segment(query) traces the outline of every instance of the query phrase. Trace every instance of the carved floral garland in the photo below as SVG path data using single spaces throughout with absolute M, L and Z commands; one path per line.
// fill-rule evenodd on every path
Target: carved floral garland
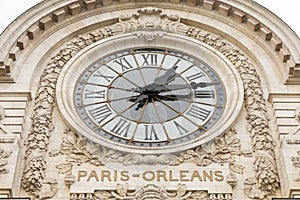
M 182 163 L 186 160 L 193 159 L 195 163 L 199 166 L 207 166 L 213 163 L 223 164 L 228 163 L 231 171 L 238 174 L 242 174 L 244 167 L 241 165 L 236 163 L 235 156 L 251 156 L 253 155 L 241 151 L 241 147 L 240 140 L 236 136 L 236 131 L 237 130 L 233 129 L 214 139 L 194 149 L 190 149 L 180 154 L 180 156 L 175 159 L 171 164 L 174 165 L 178 165 Z
M 120 152 L 105 147 L 89 140 L 80 135 L 73 132 L 68 128 L 64 133 L 62 142 L 59 150 L 55 150 L 49 153 L 51 157 L 55 157 L 59 155 L 63 155 L 66 157 L 66 161 L 56 166 L 60 174 L 70 174 L 74 165 L 80 165 L 84 163 L 89 163 L 96 166 L 100 166 L 104 165 L 108 162 L 119 162 L 126 166 L 133 165 L 139 165 L 143 164 L 154 165 L 158 164 L 167 165 L 179 165 L 186 160 L 193 159 L 198 166 L 207 166 L 213 163 L 217 163 L 221 164 L 228 163 L 232 172 L 242 174 L 244 167 L 241 165 L 236 163 L 235 156 L 246 155 L 240 151 L 240 140 L 236 136 L 236 131 L 232 130 L 213 140 L 194 149 L 187 150 L 178 156 L 171 154 L 165 154 L 156 156 L 154 155 L 144 156 L 137 154 L 129 154 L 125 155 Z
M 43 186 L 42 182 L 45 177 L 46 164 L 45 155 L 48 149 L 49 142 L 49 138 L 53 129 L 52 119 L 52 115 L 55 104 L 55 96 L 56 84 L 60 71 L 68 61 L 81 50 L 93 43 L 105 38 L 127 32 L 132 32 L 139 37 L 143 37 L 149 40 L 155 39 L 157 37 L 163 37 L 163 32 L 172 32 L 194 38 L 214 48 L 219 51 L 231 61 L 238 71 L 242 79 L 244 86 L 244 97 L 247 114 L 247 120 L 249 125 L 248 130 L 250 134 L 255 155 L 254 170 L 255 168 L 255 178 L 248 178 L 245 183 L 245 192 L 248 197 L 257 199 L 261 199 L 269 195 L 274 195 L 279 183 L 276 167 L 274 160 L 274 141 L 270 133 L 269 129 L 266 106 L 260 82 L 259 76 L 254 67 L 249 60 L 242 52 L 234 47 L 220 36 L 199 29 L 199 28 L 188 26 L 180 22 L 180 17 L 163 14 L 161 10 L 156 8 L 141 8 L 138 13 L 131 16 L 121 16 L 119 22 L 111 26 L 105 27 L 99 29 L 77 37 L 55 55 L 48 64 L 41 77 L 34 104 L 34 112 L 32 118 L 32 128 L 28 136 L 26 143 L 26 164 L 22 179 L 22 187 L 28 192 L 38 197 Z M 194 151 L 195 155 L 201 153 L 196 149 L 186 151 L 187 155 Z M 156 23 L 151 23 L 151 27 L 147 27 L 150 21 Z M 94 158 L 89 158 L 90 163 Z
M 121 153 L 117 151 L 110 149 L 105 148 L 107 147 L 102 146 L 84 138 L 80 135 L 78 135 L 69 129 L 67 129 L 64 133 L 62 142 L 59 150 L 55 150 L 49 153 L 51 157 L 55 157 L 61 154 L 66 156 L 66 162 L 59 164 L 56 166 L 59 171 L 59 173 L 64 174 L 70 174 L 74 164 L 79 165 L 85 163 L 89 163 L 96 166 L 102 166 L 106 162 L 112 160 L 114 161 L 121 157 Z

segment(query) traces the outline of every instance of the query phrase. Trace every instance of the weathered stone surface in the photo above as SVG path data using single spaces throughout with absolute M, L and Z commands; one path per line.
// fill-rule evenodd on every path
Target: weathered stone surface
M 125 1 L 100 1 L 90 0 L 78 1 L 44 1 L 37 9 L 42 12 L 38 15 L 32 10 L 27 13 L 33 19 L 24 24 L 25 17 L 19 19 L 0 39 L 0 45 L 3 49 L 0 54 L 0 107 L 0 150 L 0 190 L 14 197 L 21 196 L 29 196 L 39 199 L 102 199 L 147 198 L 166 199 L 170 198 L 185 199 L 263 199 L 272 196 L 280 196 L 296 195 L 299 188 L 299 125 L 299 80 L 298 65 L 300 52 L 297 48 L 299 42 L 278 19 L 274 20 L 274 16 L 249 2 L 238 1 L 225 3 L 211 0 L 197 1 Z M 98 144 L 83 137 L 71 128 L 60 112 L 61 105 L 57 105 L 57 82 L 63 69 L 69 67 L 73 59 L 84 54 L 87 48 L 98 45 L 118 37 L 133 36 L 137 39 L 123 44 L 111 43 L 111 47 L 104 47 L 103 52 L 125 46 L 142 40 L 144 45 L 151 46 L 160 42 L 169 42 L 163 38 L 170 35 L 191 40 L 219 57 L 233 70 L 232 74 L 239 78 L 244 99 L 239 99 L 244 105 L 233 125 L 217 137 L 195 148 L 187 147 L 184 151 L 157 155 L 122 152 Z M 193 169 L 213 165 L 227 165 L 230 170 L 224 182 L 233 190 L 226 194 L 210 193 L 206 190 L 196 191 L 189 188 L 187 184 L 181 184 L 171 190 L 166 186 L 148 183 L 132 189 L 122 181 L 109 191 L 99 188 L 90 193 L 85 193 L 83 189 L 70 193 L 70 189 L 78 177 L 69 174 L 74 166 L 103 167 L 111 167 L 113 162 L 118 164 L 118 170 L 144 166 L 149 168 L 158 167 L 160 171 L 166 166 L 179 166 L 183 163 Z M 229 77 L 224 80 L 229 86 L 234 77 Z M 201 51 L 195 48 L 195 55 L 201 55 Z M 181 47 L 174 42 L 174 49 Z M 94 59 L 89 56 L 84 59 Z

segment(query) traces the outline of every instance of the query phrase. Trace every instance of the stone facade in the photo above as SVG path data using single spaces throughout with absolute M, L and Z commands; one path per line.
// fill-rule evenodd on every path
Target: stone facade
M 53 0 L 43 2 L 36 7 L 29 10 L 9 26 L 0 38 L 0 159 L 0 197 L 29 197 L 33 199 L 48 199 L 71 200 L 84 199 L 174 199 L 178 200 L 201 199 L 270 199 L 274 197 L 300 197 L 299 177 L 300 145 L 300 40 L 281 20 L 257 4 L 250 1 L 236 0 L 196 0 L 140 1 L 120 0 L 116 1 L 104 0 Z M 186 145 L 178 148 L 145 149 L 124 147 L 107 142 L 99 142 L 96 136 L 86 134 L 74 112 L 73 89 L 80 72 L 100 58 L 121 50 L 136 47 L 144 47 L 174 49 L 196 56 L 216 71 L 223 82 L 228 96 L 223 117 L 209 135 L 195 139 Z

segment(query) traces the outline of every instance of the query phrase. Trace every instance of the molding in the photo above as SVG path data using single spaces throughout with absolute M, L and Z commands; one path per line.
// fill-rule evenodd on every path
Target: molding
M 32 93 L 30 92 L 22 92 L 15 91 L 11 92 L 0 92 L 0 97 L 27 97 L 27 101 L 31 101 L 32 99 Z
M 266 104 L 263 98 L 263 92 L 258 73 L 247 57 L 238 49 L 225 40 L 219 35 L 213 34 L 192 26 L 188 26 L 178 21 L 172 21 L 173 17 L 159 14 L 161 16 L 166 17 L 165 24 L 160 24 L 159 29 L 163 28 L 164 31 L 174 32 L 178 34 L 196 39 L 205 44 L 210 46 L 224 55 L 237 69 L 242 79 L 244 88 L 244 101 L 247 114 L 248 127 L 248 131 L 252 140 L 253 150 L 255 159 L 254 164 L 255 177 L 246 179 L 244 192 L 249 197 L 253 199 L 261 199 L 267 196 L 274 195 L 279 185 L 279 180 L 276 167 L 274 150 L 275 143 L 269 129 Z M 64 66 L 73 56 L 86 47 L 102 39 L 126 32 L 133 32 L 139 30 L 131 27 L 139 27 L 138 18 L 142 15 L 134 14 L 126 19 L 121 18 L 119 22 L 111 26 L 104 27 L 99 29 L 77 37 L 55 55 L 48 64 L 41 75 L 37 93 L 34 103 L 34 111 L 32 119 L 32 128 L 28 136 L 26 143 L 26 164 L 22 179 L 22 187 L 28 192 L 35 195 L 41 191 L 42 186 L 42 182 L 45 178 L 46 162 L 45 157 L 49 144 L 49 138 L 53 129 L 53 122 L 52 115 L 55 104 L 55 96 L 56 84 L 59 74 Z M 145 8 L 138 11 L 144 14 L 149 12 L 155 15 L 162 12 L 156 12 L 157 8 Z
M 289 31 L 288 26 L 277 17 L 256 3 L 239 1 L 215 0 L 201 0 L 189 1 L 180 0 L 176 1 L 167 1 L 162 4 L 162 7 L 169 8 L 175 8 L 197 13 L 202 13 L 216 17 L 221 21 L 228 20 L 233 20 L 235 24 L 240 24 L 242 30 L 245 25 L 249 33 L 255 36 L 259 36 L 266 44 L 266 46 L 273 50 L 280 58 L 283 63 L 288 69 L 286 84 L 299 84 L 300 80 L 300 62 L 299 64 L 300 54 L 296 46 L 292 40 L 297 41 L 296 43 L 300 44 L 299 39 L 293 32 Z M 5 82 L 13 82 L 16 62 L 19 58 L 19 56 L 27 47 L 31 43 L 38 39 L 49 30 L 56 31 L 66 20 L 71 21 L 81 17 L 92 15 L 102 10 L 108 11 L 117 9 L 118 7 L 137 8 L 145 5 L 145 2 L 149 5 L 157 6 L 157 2 L 140 1 L 130 4 L 130 0 L 125 0 L 113 1 L 109 0 L 103 1 L 88 1 L 70 0 L 62 2 L 57 0 L 51 4 L 47 2 L 40 3 L 35 10 L 33 8 L 26 12 L 23 19 L 27 22 L 20 25 L 21 18 L 17 19 L 2 35 L 4 41 L 12 35 L 17 33 L 11 31 L 17 27 L 20 30 L 16 39 L 12 43 L 3 50 L 6 54 L 0 54 L 0 81 Z M 276 18 L 278 25 L 274 27 L 274 21 L 270 22 L 270 18 Z M 34 15 L 34 21 L 29 23 L 27 21 Z M 40 11 L 38 16 L 35 12 Z M 287 32 L 289 37 L 285 37 Z M 261 12 L 257 12 L 258 8 Z M 146 36 L 143 32 L 142 36 Z M 149 35 L 146 37 L 154 37 Z
M 274 98 L 295 98 L 300 98 L 300 93 L 269 93 L 268 97 L 268 101 L 271 102 L 272 102 Z M 299 100 L 296 99 L 296 102 L 298 102 L 299 102 Z
M 195 200 L 200 199 L 205 200 L 220 199 L 218 200 L 225 199 L 232 199 L 232 194 L 210 194 L 206 191 L 188 191 L 184 184 L 179 184 L 177 190 L 178 191 L 169 191 L 165 189 L 167 188 L 157 186 L 152 184 L 150 184 L 137 188 L 133 191 L 128 191 L 128 185 L 122 185 L 118 184 L 115 191 L 104 191 L 98 190 L 93 193 L 71 193 L 70 199 L 74 200 L 89 199 L 93 199 L 97 200 L 108 199 L 120 200 L 127 199 L 146 199 L 165 200 L 169 199 L 176 200 Z

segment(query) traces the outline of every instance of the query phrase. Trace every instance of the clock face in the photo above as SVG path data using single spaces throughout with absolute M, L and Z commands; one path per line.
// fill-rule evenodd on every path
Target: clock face
M 127 145 L 152 148 L 180 144 L 194 139 L 204 134 L 217 123 L 223 113 L 225 102 L 225 92 L 224 87 L 218 76 L 214 71 L 199 60 L 180 52 L 165 49 L 149 48 L 142 48 L 138 49 L 130 49 L 102 58 L 86 69 L 77 81 L 74 92 L 74 103 L 78 114 L 88 128 L 107 140 Z

